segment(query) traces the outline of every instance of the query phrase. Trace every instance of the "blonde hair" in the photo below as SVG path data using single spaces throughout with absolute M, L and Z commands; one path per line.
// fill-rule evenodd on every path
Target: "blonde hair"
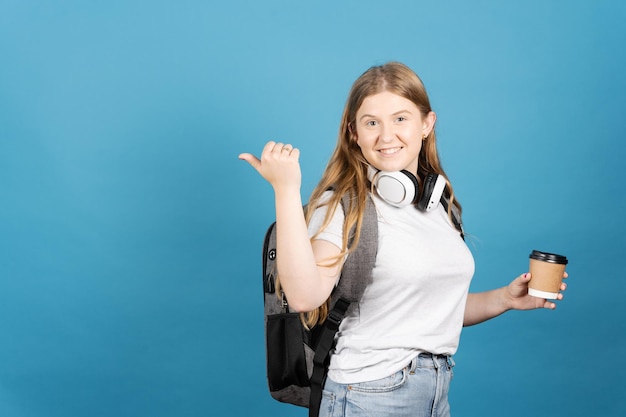
M 328 208 L 321 230 L 328 226 L 343 196 L 349 195 L 348 203 L 345 208 L 345 220 L 343 228 L 343 241 L 340 255 L 334 260 L 335 264 L 346 255 L 356 248 L 359 241 L 362 221 L 370 185 L 367 175 L 368 164 L 358 145 L 354 134 L 355 128 L 356 114 L 365 99 L 369 96 L 386 91 L 396 94 L 413 102 L 419 108 L 423 119 L 432 111 L 427 93 L 421 79 L 406 65 L 396 62 L 390 62 L 383 65 L 371 67 L 354 82 L 343 111 L 336 147 L 319 182 L 311 194 L 306 215 L 307 224 L 310 222 L 313 212 L 322 205 L 321 198 L 324 192 L 331 188 L 335 191 L 332 196 L 325 204 Z M 439 174 L 446 177 L 437 152 L 435 132 L 433 128 L 424 141 L 418 159 L 418 180 L 421 186 L 422 179 L 429 173 Z M 315 310 L 302 314 L 303 323 L 310 327 L 325 320 L 329 310 L 330 298 Z M 451 208 L 454 204 L 461 215 L 461 207 L 454 197 L 451 185 L 448 180 L 445 195 L 450 201 L 448 214 L 452 220 Z

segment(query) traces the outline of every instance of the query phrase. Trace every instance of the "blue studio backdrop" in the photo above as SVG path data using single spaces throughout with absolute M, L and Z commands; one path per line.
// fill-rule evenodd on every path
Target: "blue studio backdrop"
M 464 208 L 468 242 L 477 262 L 472 292 L 499 287 L 525 271 L 532 248 L 568 255 L 569 289 L 555 311 L 511 312 L 463 332 L 451 394 L 453 416 L 623 416 L 626 410 L 623 393 L 626 374 L 624 312 L 626 229 L 624 218 L 626 71 L 626 7 L 623 2 L 599 0 L 501 2 L 493 1 L 326 1 L 274 0 L 251 2 L 114 0 L 107 2 L 1 0 L 0 5 L 0 415 L 16 417 L 133 416 L 306 416 L 306 410 L 272 401 L 266 389 L 260 266 L 263 233 L 274 217 L 272 188 L 237 155 L 243 151 L 259 154 L 267 139 L 289 142 L 300 148 L 305 200 L 316 183 L 333 148 L 343 105 L 352 82 L 370 66 L 398 59 L 411 67 L 423 78 L 438 116 L 437 129 L 441 158 Z

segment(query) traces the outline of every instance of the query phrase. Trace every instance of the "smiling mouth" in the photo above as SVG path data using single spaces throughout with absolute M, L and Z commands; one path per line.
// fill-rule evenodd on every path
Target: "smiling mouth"
M 398 152 L 403 148 L 400 147 L 394 147 L 396 148 L 391 148 L 381 149 L 378 151 L 384 155 L 392 155 Z

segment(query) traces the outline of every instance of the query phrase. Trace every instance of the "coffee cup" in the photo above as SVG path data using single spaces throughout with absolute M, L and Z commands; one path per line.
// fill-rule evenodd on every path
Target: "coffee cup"
M 561 287 L 564 272 L 568 261 L 566 257 L 561 255 L 535 250 L 533 250 L 529 257 L 530 259 L 529 271 L 531 275 L 531 279 L 528 285 L 528 294 L 536 297 L 548 299 L 556 299 Z

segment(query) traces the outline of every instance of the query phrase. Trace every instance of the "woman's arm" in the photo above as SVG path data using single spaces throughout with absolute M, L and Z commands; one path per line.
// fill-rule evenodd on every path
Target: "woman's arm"
M 509 310 L 528 310 L 540 308 L 555 309 L 556 304 L 545 299 L 535 297 L 528 295 L 528 283 L 530 280 L 530 273 L 526 273 L 514 279 L 508 286 L 485 292 L 477 293 L 470 293 L 468 296 L 464 318 L 464 326 L 471 326 L 485 321 L 495 317 Z M 564 282 L 561 287 L 561 291 L 566 290 L 566 285 Z M 558 294 L 557 300 L 563 299 L 563 294 Z M 565 273 L 563 278 L 567 278 L 567 273 Z
M 287 145 L 270 141 L 266 144 L 260 159 L 250 154 L 241 154 L 239 158 L 248 162 L 271 184 L 274 190 L 276 210 L 277 268 L 281 283 L 291 307 L 297 311 L 311 311 L 325 302 L 334 287 L 341 270 L 341 264 L 331 267 L 317 266 L 325 260 L 338 256 L 341 250 L 331 243 L 319 240 L 311 244 L 304 215 L 300 191 L 301 185 L 301 174 L 299 162 L 299 150 Z

